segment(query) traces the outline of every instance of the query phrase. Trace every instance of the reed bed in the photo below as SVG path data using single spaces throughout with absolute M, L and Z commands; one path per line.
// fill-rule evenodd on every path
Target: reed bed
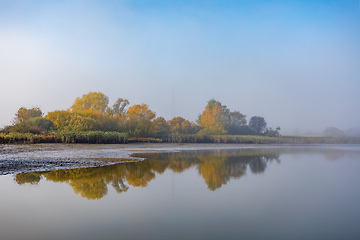
M 115 132 L 89 131 L 85 132 L 71 132 L 59 131 L 57 132 L 52 132 L 46 135 L 27 133 L 10 133 L 6 134 L 4 133 L 0 133 L 0 143 L 4 144 L 17 143 L 23 143 L 27 144 L 38 143 L 79 143 L 102 144 L 116 144 L 127 143 L 128 139 L 127 134 L 123 133 Z
M 264 136 L 238 135 L 210 135 L 212 136 L 194 134 L 190 135 L 172 134 L 159 138 L 128 138 L 127 133 L 97 131 L 75 132 L 55 131 L 47 134 L 17 133 L 0 133 L 0 144 L 9 144 L 16 143 L 23 144 L 46 143 L 78 143 L 101 144 L 113 144 L 136 143 L 221 143 L 244 144 L 360 144 L 360 138 L 342 137 L 311 137 L 289 136 L 272 137 Z
M 163 142 L 176 143 L 222 143 L 245 144 L 360 144 L 360 138 L 340 137 L 302 137 L 298 136 L 276 137 L 261 136 L 245 135 L 214 135 L 210 136 L 202 135 L 179 135 L 173 134 L 163 139 Z

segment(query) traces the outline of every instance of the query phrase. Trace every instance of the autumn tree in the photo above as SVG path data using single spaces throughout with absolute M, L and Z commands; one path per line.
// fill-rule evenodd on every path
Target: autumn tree
M 38 107 L 33 108 L 29 109 L 22 107 L 16 112 L 14 121 L 15 125 L 17 123 L 26 121 L 32 118 L 39 117 L 41 117 L 43 114 L 40 108 Z
M 111 123 L 116 130 L 114 131 L 119 131 L 121 132 L 126 130 L 126 108 L 129 104 L 129 101 L 126 99 L 120 98 L 119 97 L 113 105 L 112 109 L 109 109 L 109 111 L 111 118 L 112 118 Z
M 211 99 L 208 103 L 205 109 L 199 117 L 198 122 L 199 126 L 203 129 L 200 132 L 200 134 L 205 134 L 212 135 L 219 134 L 217 135 L 225 134 L 227 133 L 225 129 L 225 123 L 224 112 L 226 108 L 226 106 L 221 106 L 223 105 L 219 102 L 213 99 Z
M 193 123 L 181 117 L 176 117 L 168 121 L 169 125 L 170 125 L 171 131 L 172 133 L 181 134 L 193 134 L 197 132 L 197 126 Z
M 41 133 L 44 132 L 51 130 L 53 127 L 53 123 L 49 120 L 42 117 L 43 113 L 39 107 L 29 109 L 22 107 L 17 112 L 13 121 L 13 126 L 11 126 L 10 131 L 19 132 Z
M 69 111 L 62 111 L 58 110 L 56 111 L 50 112 L 44 117 L 47 119 L 53 122 L 55 130 L 68 130 L 71 121 L 71 117 L 72 113 Z
M 105 113 L 108 108 L 109 98 L 102 93 L 100 92 L 89 92 L 88 94 L 84 94 L 81 98 L 76 98 L 75 101 L 71 107 L 71 110 L 74 112 L 84 111 L 88 110 L 95 111 L 101 113 Z
M 153 136 L 159 138 L 161 138 L 167 136 L 170 132 L 170 126 L 166 120 L 162 117 L 158 117 L 152 121 L 152 127 L 151 125 L 152 130 L 151 131 Z
M 130 107 L 127 111 L 127 131 L 129 132 L 130 136 L 137 137 L 146 137 L 151 135 L 150 128 L 151 130 L 151 120 L 155 118 L 155 113 L 150 110 L 146 104 L 138 104 Z
M 129 101 L 127 99 L 119 98 L 118 98 L 116 102 L 113 104 L 112 113 L 113 115 L 117 115 L 122 116 L 126 114 L 125 108 L 129 105 Z
M 66 111 L 54 111 L 49 113 L 44 117 L 47 119 L 53 122 L 54 123 L 54 127 L 56 130 L 67 131 L 83 131 L 96 130 L 96 121 L 92 117 L 81 114 L 76 112 Z
M 71 107 L 71 113 L 77 113 L 70 116 L 75 118 L 75 123 L 79 123 L 77 129 L 79 129 L 79 125 L 83 123 L 85 119 L 88 125 L 90 124 L 89 120 L 91 119 L 91 126 L 89 128 L 85 128 L 86 124 L 83 124 L 84 127 L 80 127 L 84 131 L 90 130 L 113 131 L 125 131 L 125 125 L 126 121 L 125 117 L 126 113 L 126 107 L 130 102 L 126 99 L 120 98 L 114 103 L 112 108 L 108 107 L 109 102 L 109 98 L 101 92 L 89 92 L 88 94 L 84 94 L 81 98 L 77 98 Z
M 241 114 L 240 112 L 236 111 L 231 112 L 226 106 L 215 100 L 211 99 L 208 103 L 205 109 L 199 117 L 198 124 L 203 129 L 199 132 L 202 134 L 242 134 L 246 129 L 246 115 Z

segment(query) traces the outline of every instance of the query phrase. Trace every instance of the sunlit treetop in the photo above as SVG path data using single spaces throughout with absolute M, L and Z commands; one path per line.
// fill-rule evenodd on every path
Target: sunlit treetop
M 81 98 L 77 97 L 75 101 L 71 107 L 71 110 L 75 112 L 80 111 L 90 110 L 99 112 L 100 113 L 105 113 L 108 107 L 109 102 L 109 98 L 107 96 L 100 92 L 89 92 L 88 94 L 84 94 Z

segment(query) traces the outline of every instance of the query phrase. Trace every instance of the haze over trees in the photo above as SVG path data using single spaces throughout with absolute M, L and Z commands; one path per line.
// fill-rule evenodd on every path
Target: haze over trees
M 345 135 L 343 131 L 337 128 L 333 127 L 329 127 L 325 129 L 323 133 L 323 136 L 328 137 L 343 137 Z
M 266 128 L 266 122 L 263 117 L 255 116 L 251 118 L 249 124 L 247 124 L 246 115 L 238 111 L 232 111 L 225 105 L 214 99 L 209 100 L 205 108 L 200 115 L 196 123 L 185 119 L 179 116 L 167 121 L 162 117 L 156 117 L 156 113 L 151 110 L 147 104 L 137 104 L 129 107 L 130 103 L 127 99 L 118 98 L 110 108 L 109 103 L 109 98 L 101 92 L 90 92 L 76 99 L 70 108 L 65 110 L 57 110 L 50 112 L 44 117 L 40 108 L 20 108 L 17 112 L 12 126 L 7 127 L 2 131 L 16 132 L 45 133 L 51 131 L 80 132 L 89 131 L 118 132 L 125 133 L 130 137 L 141 138 L 148 137 L 163 138 L 171 134 L 186 135 L 196 134 L 201 135 L 263 135 L 269 133 L 274 136 L 278 136 L 279 127 L 275 130 Z

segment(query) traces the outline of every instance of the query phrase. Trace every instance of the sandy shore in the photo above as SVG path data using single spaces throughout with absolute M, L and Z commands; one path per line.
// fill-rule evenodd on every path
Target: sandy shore
M 131 157 L 132 153 L 147 152 L 193 150 L 219 149 L 230 148 L 253 148 L 254 146 L 226 144 L 163 144 L 153 144 L 121 144 L 103 145 L 81 144 L 45 144 L 23 145 L 0 145 L 0 175 L 29 172 L 79 168 L 105 166 L 120 163 L 124 161 L 135 161 L 144 160 Z

